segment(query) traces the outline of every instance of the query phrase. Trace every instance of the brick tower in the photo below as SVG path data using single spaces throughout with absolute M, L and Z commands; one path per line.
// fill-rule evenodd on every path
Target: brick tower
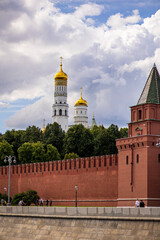
M 128 138 L 120 139 L 117 140 L 116 143 L 118 150 L 118 159 L 119 163 L 118 176 L 118 206 L 134 206 L 135 201 L 138 197 L 138 199 L 143 199 L 147 207 L 148 206 L 160 206 L 160 150 L 159 146 L 160 136 L 160 76 L 157 69 L 155 64 L 152 68 L 143 90 L 141 95 L 138 101 L 137 105 L 131 107 L 131 121 L 128 125 L 129 129 Z

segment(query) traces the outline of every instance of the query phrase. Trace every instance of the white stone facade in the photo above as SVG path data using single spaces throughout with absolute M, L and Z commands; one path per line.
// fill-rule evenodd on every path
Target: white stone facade
M 69 117 L 68 113 L 68 109 L 69 107 L 67 103 L 67 86 L 61 85 L 55 85 L 54 99 L 53 110 L 53 114 L 52 119 L 53 117 L 53 123 L 56 122 L 60 125 L 61 125 L 62 130 L 64 130 L 66 132 L 68 129 L 68 117 Z
M 75 106 L 74 122 L 74 126 L 75 125 L 81 124 L 85 126 L 84 127 L 88 128 L 88 119 L 87 110 L 87 106 L 83 105 L 77 105 L 79 106 Z

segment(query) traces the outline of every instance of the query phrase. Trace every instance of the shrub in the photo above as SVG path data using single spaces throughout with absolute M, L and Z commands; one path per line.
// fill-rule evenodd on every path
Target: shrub
M 32 190 L 28 190 L 27 192 L 24 192 L 16 194 L 13 197 L 13 199 L 11 203 L 13 205 L 18 205 L 18 203 L 22 200 L 24 201 L 25 205 L 29 206 L 33 203 L 34 204 L 36 204 L 36 202 L 39 198 L 39 196 L 38 196 L 36 191 Z

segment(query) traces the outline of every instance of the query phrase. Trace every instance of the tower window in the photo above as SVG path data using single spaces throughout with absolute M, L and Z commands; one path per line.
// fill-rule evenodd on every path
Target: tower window
M 139 162 L 139 154 L 137 154 L 137 165 Z
M 61 100 L 60 103 L 61 104 L 62 104 Z
M 54 114 L 56 117 L 56 111 L 55 109 Z
M 126 156 L 126 165 L 128 165 L 128 156 Z
M 62 116 L 62 110 L 60 108 L 59 113 L 59 115 Z
M 142 111 L 140 110 L 138 110 L 138 120 L 142 119 Z
M 67 110 L 65 110 L 65 116 L 67 116 Z
M 82 110 L 81 113 L 82 115 Z
M 158 154 L 158 163 L 160 163 L 160 154 Z

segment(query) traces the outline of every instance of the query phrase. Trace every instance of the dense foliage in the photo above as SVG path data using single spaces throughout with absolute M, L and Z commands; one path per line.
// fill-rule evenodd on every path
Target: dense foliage
M 3 140 L 4 141 L 0 142 L 0 164 L 1 166 L 6 165 L 4 163 L 4 159 L 6 155 L 13 155 L 14 154 L 13 150 L 13 146 L 8 143 L 7 141 Z
M 25 130 L 14 130 L 8 131 L 4 134 L 0 134 L 0 165 L 5 165 L 4 162 L 5 155 L 12 155 L 16 156 L 16 164 L 20 164 L 38 162 L 52 161 L 56 160 L 73 158 L 82 157 L 97 156 L 109 154 L 113 154 L 117 153 L 116 143 L 116 139 L 126 137 L 128 136 L 128 128 L 123 128 L 119 129 L 117 125 L 112 124 L 107 128 L 100 126 L 95 126 L 91 129 L 85 128 L 82 124 L 78 125 L 74 125 L 68 129 L 66 133 L 62 130 L 59 124 L 53 123 L 46 126 L 44 133 L 42 133 L 41 129 L 35 126 L 30 126 Z
M 19 193 L 14 195 L 12 200 L 11 203 L 13 205 L 18 205 L 18 204 L 22 199 L 25 205 L 30 206 L 31 204 L 35 204 L 36 205 L 38 199 L 39 201 L 39 196 L 38 196 L 36 191 L 32 190 L 29 190 L 26 192 Z
M 74 152 L 70 153 L 67 154 L 67 152 L 64 157 L 65 161 L 67 159 L 72 159 L 79 158 L 78 154 L 74 153 Z

